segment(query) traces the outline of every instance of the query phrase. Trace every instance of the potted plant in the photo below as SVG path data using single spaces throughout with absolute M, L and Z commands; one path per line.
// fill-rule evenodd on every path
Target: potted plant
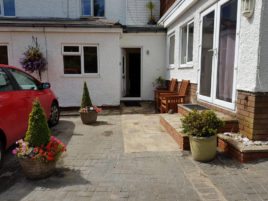
M 165 83 L 165 79 L 161 76 L 158 77 L 158 79 L 157 77 L 153 83 L 154 87 L 156 87 L 156 89 L 165 89 L 166 87 Z
M 150 14 L 149 20 L 147 24 L 151 25 L 155 25 L 156 23 L 155 17 L 153 15 L 153 11 L 155 7 L 155 4 L 151 1 L 149 1 L 146 5 L 147 9 L 149 10 Z
M 40 80 L 42 79 L 41 74 L 42 76 L 42 72 L 46 70 L 47 61 L 40 50 L 39 42 L 38 44 L 37 38 L 33 37 L 32 38 L 32 43 L 33 43 L 30 47 L 29 45 L 27 49 L 23 54 L 23 58 L 21 58 L 20 62 L 23 68 L 27 71 L 31 73 L 36 72 L 38 73 Z
M 66 151 L 66 146 L 58 139 L 50 134 L 51 133 L 47 123 L 47 120 L 43 110 L 38 100 L 34 100 L 33 107 L 29 117 L 28 128 L 26 133 L 25 140 L 21 139 L 16 142 L 17 146 L 12 152 L 17 156 L 22 169 L 28 179 L 38 179 L 45 178 L 51 175 L 54 171 L 56 166 L 56 162 L 64 151 Z
M 93 123 L 97 121 L 97 115 L 100 111 L 101 113 L 101 108 L 99 108 L 95 106 L 93 106 L 89 93 L 88 88 L 86 82 L 84 82 L 83 92 L 81 106 L 79 113 L 80 111 L 80 116 L 83 123 L 84 124 L 89 124 Z
M 219 128 L 223 127 L 224 122 L 216 116 L 215 112 L 210 110 L 198 111 L 194 110 L 186 115 L 182 120 L 183 132 L 189 135 L 191 152 L 194 159 L 198 161 L 205 162 L 210 161 L 214 159 L 216 155 L 217 141 L 217 137 L 216 135 Z

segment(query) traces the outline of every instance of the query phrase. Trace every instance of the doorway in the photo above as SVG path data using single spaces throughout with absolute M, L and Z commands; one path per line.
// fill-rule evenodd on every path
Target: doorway
M 128 100 L 139 98 L 141 97 L 141 48 L 123 48 L 122 51 L 122 99 L 126 100 L 130 99 Z
M 220 0 L 219 2 L 201 14 L 201 34 L 200 65 L 199 88 L 199 99 L 209 102 L 234 110 L 235 106 L 235 68 L 237 48 L 237 40 L 236 36 L 238 32 L 237 25 L 238 17 L 237 12 L 238 8 L 238 4 L 237 0 Z

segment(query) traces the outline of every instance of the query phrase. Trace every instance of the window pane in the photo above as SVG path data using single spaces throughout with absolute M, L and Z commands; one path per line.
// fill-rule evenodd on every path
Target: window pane
M 188 29 L 188 55 L 187 62 L 191 62 L 193 59 L 193 41 L 194 27 L 194 23 L 190 23 L 192 24 L 189 24 Z
M 182 28 L 182 32 L 181 43 L 181 64 L 185 64 L 186 62 L 186 53 L 187 37 L 187 26 L 186 26 Z
M 3 0 L 4 6 L 4 15 L 7 16 L 15 16 L 15 4 L 14 0 Z
M 8 50 L 7 46 L 0 46 L 0 64 L 8 64 Z
M 4 92 L 13 90 L 13 87 L 5 72 L 3 72 L 0 68 L 0 92 Z
M 86 16 L 90 16 L 91 14 L 91 0 L 81 0 L 82 2 L 82 15 Z
M 79 52 L 79 46 L 64 46 L 64 52 Z
M 81 57 L 79 56 L 63 56 L 64 68 L 64 74 L 81 74 Z
M 201 66 L 200 87 L 200 94 L 204 96 L 210 97 L 211 95 L 211 80 L 212 72 L 213 50 L 212 52 L 214 46 L 213 42 L 214 32 L 214 27 L 215 11 L 212 11 L 212 12 L 203 17 L 202 38 L 202 45 L 201 62 Z
M 21 88 L 21 89 L 26 90 L 37 90 L 37 86 L 35 82 L 31 77 L 24 73 L 14 69 L 10 69 L 10 71 Z
M 104 16 L 104 10 L 105 6 L 104 4 L 104 0 L 94 0 L 94 16 Z
M 97 47 L 85 47 L 83 48 L 84 52 L 84 72 L 87 73 L 98 73 L 98 64 L 97 51 Z
M 174 64 L 174 57 L 175 43 L 175 35 L 171 36 L 169 40 L 170 40 L 169 43 L 169 64 Z
M 216 95 L 217 99 L 223 100 L 228 102 L 232 102 L 233 82 L 234 69 L 235 51 L 236 37 L 237 15 L 237 0 L 232 0 L 224 4 L 221 8 L 220 27 L 219 50 L 218 57 L 219 57 L 218 61 L 217 82 L 217 88 Z

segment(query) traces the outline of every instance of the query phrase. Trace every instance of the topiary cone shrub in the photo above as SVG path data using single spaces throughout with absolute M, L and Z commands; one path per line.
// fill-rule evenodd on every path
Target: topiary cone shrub
M 50 139 L 50 133 L 51 133 L 47 123 L 47 120 L 44 111 L 41 106 L 39 101 L 37 100 L 36 99 L 33 103 L 33 107 L 29 117 L 28 123 L 28 127 L 25 138 L 25 141 L 29 143 L 30 146 L 35 147 L 40 147 L 41 145 L 45 146 L 49 143 Z
M 93 107 L 91 99 L 89 93 L 88 88 L 86 82 L 84 82 L 83 92 L 81 105 L 81 109 L 84 108 L 89 107 Z

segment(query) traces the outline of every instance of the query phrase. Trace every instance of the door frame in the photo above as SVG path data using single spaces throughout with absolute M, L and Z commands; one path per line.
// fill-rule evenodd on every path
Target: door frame
M 121 85 L 120 89 L 121 93 L 120 92 L 121 96 L 120 100 L 123 101 L 129 101 L 127 100 L 131 101 L 134 100 L 132 101 L 137 101 L 142 100 L 142 96 L 143 80 L 143 47 L 141 46 L 120 46 L 121 50 L 126 49 L 140 49 L 140 72 L 141 70 L 140 75 L 140 97 L 124 97 L 122 96 L 123 88 L 122 84 Z M 121 63 L 120 61 L 121 65 L 120 71 L 121 83 L 122 83 L 123 83 L 122 76 L 123 75 L 122 68 L 122 57 L 123 59 L 122 50 L 121 52 Z M 126 62 L 126 57 L 125 60 Z
M 220 14 L 221 14 L 220 10 L 221 6 L 231 0 L 221 0 L 216 3 L 204 11 L 200 13 L 200 26 L 199 57 L 198 80 L 198 98 L 199 100 L 208 102 L 233 111 L 237 108 L 235 103 L 236 97 L 236 91 L 237 71 L 239 52 L 239 44 L 240 22 L 241 11 L 239 10 L 241 4 L 240 0 L 237 0 L 237 15 L 236 34 L 235 49 L 234 66 L 233 79 L 233 83 L 232 102 L 224 101 L 216 98 L 217 73 L 218 71 L 218 57 L 219 57 L 218 53 L 220 38 Z M 203 28 L 203 17 L 210 13 L 210 12 L 214 11 L 215 13 L 214 25 L 213 48 L 214 53 L 212 61 L 211 86 L 211 97 L 204 96 L 200 94 L 201 69 L 202 58 L 202 42 L 203 32 L 202 34 Z

